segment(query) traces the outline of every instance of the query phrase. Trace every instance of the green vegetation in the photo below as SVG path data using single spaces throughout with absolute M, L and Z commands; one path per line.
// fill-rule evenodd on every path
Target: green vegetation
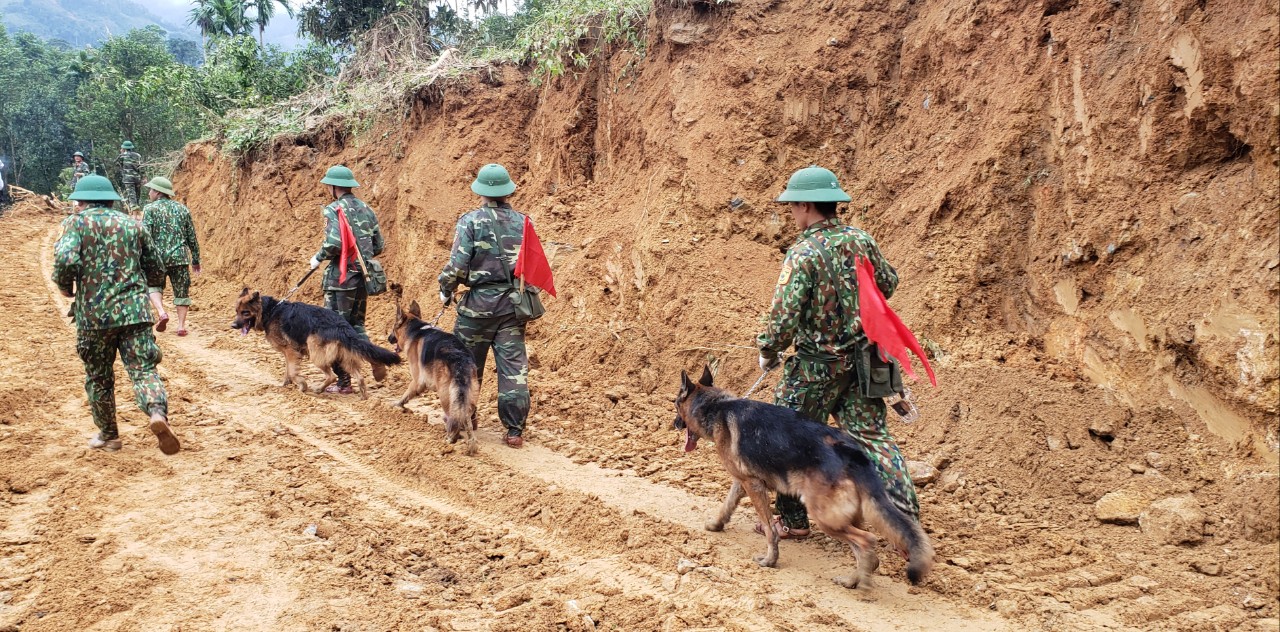
M 77 50 L 63 41 L 43 41 L 27 32 L 12 36 L 0 25 L 0 145 L 8 182 L 41 192 L 56 190 L 65 180 L 71 152 L 83 151 L 97 172 L 115 177 L 115 158 L 121 140 L 134 140 L 152 172 L 163 172 L 169 156 L 194 139 L 212 135 L 230 154 L 244 156 L 282 133 L 297 133 L 324 115 L 344 114 L 353 136 L 371 128 L 379 113 L 404 107 L 423 88 L 469 74 L 496 62 L 528 65 L 535 83 L 583 68 L 602 50 L 619 46 L 643 57 L 649 0 L 519 0 L 515 12 L 499 12 L 506 0 L 308 0 L 299 10 L 300 29 L 313 43 L 290 53 L 261 43 L 263 29 L 279 11 L 293 11 L 284 0 L 194 0 L 189 22 L 201 33 L 202 43 L 170 38 L 162 28 L 151 26 L 106 39 L 100 46 Z

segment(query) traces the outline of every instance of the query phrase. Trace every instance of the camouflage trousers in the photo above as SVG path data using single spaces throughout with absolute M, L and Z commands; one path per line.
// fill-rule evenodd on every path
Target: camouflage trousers
M 104 439 L 116 439 L 119 435 L 116 422 L 115 381 L 114 363 L 118 352 L 133 385 L 137 405 L 145 413 L 159 412 L 167 416 L 167 394 L 156 369 L 162 356 L 148 322 L 122 327 L 96 330 L 79 330 L 77 334 L 77 351 L 85 367 L 85 386 L 94 422 Z
M 775 390 L 775 404 L 798 411 L 810 418 L 826 424 L 829 416 L 861 446 L 876 466 L 891 501 L 910 516 L 919 517 L 919 502 L 903 456 L 887 429 L 885 404 L 882 399 L 868 399 L 858 394 L 853 370 L 833 369 L 829 364 L 793 357 L 787 360 L 783 378 Z M 807 511 L 798 497 L 779 494 L 774 505 L 785 525 L 792 528 L 808 528 Z
M 143 197 L 141 192 L 142 184 L 140 180 L 128 179 L 122 179 L 121 184 L 122 189 L 121 193 L 131 210 L 139 207 L 139 200 Z
M 528 361 L 524 338 L 525 324 L 517 321 L 513 314 L 489 318 L 475 318 L 458 315 L 454 332 L 472 352 L 479 376 L 483 379 L 483 370 L 491 348 L 493 352 L 498 382 L 497 404 L 499 419 L 507 430 L 508 435 L 523 435 L 530 406 L 530 396 L 528 386 Z
M 368 336 L 364 325 L 366 316 L 368 295 L 362 281 L 357 288 L 347 290 L 325 289 L 325 308 L 335 311 L 355 329 L 364 339 L 368 340 Z M 337 377 L 339 387 L 345 387 L 350 385 L 350 376 L 336 364 L 331 368 Z
M 165 279 L 172 282 L 174 299 L 172 303 L 176 306 L 191 306 L 192 302 L 189 296 L 189 290 L 191 282 L 189 265 L 170 266 L 166 270 Z M 166 281 L 162 279 L 161 286 L 149 288 L 149 292 L 163 293 Z

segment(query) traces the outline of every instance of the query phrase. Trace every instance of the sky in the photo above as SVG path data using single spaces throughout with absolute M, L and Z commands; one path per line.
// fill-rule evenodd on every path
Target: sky
M 296 34 L 297 22 L 279 9 L 264 32 L 264 38 L 268 44 L 274 44 L 286 50 L 291 50 L 300 45 L 300 41 Z M 194 3 L 190 0 L 142 0 L 149 10 L 158 17 L 176 24 L 186 24 L 188 15 Z M 299 0 L 291 0 L 290 4 L 296 9 L 303 3 Z

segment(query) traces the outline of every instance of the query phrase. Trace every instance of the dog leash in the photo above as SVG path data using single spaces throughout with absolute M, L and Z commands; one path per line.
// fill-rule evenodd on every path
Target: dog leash
M 295 293 L 315 271 L 319 269 L 319 265 L 318 267 L 310 269 L 297 283 L 297 284 L 284 295 L 283 299 L 287 299 Z
M 762 372 L 755 382 L 741 397 L 744 399 L 749 397 L 760 385 L 766 376 L 774 370 L 778 366 L 782 366 L 784 358 L 780 358 L 780 361 L 774 366 Z

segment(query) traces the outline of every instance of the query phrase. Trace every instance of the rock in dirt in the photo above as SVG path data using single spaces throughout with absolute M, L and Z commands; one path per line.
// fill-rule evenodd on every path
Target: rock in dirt
M 1100 522 L 1118 524 L 1134 524 L 1138 522 L 1139 515 L 1155 500 L 1174 491 L 1166 482 L 1148 477 L 1135 477 L 1120 487 L 1102 496 L 1095 504 L 1095 515 Z
M 1146 462 L 1150 467 L 1158 470 L 1163 468 L 1165 465 L 1164 457 L 1158 452 L 1153 451 L 1147 453 L 1145 457 Z
M 707 25 L 677 22 L 670 25 L 666 31 L 666 38 L 673 43 L 680 45 L 689 45 L 703 41 L 708 30 Z
M 686 574 L 694 569 L 698 568 L 698 564 L 690 560 L 682 558 L 679 561 L 677 565 L 677 572 L 682 575 Z
M 928 463 L 917 461 L 908 461 L 907 466 L 909 475 L 916 486 L 921 487 L 933 482 L 938 478 L 939 474 L 938 470 L 932 465 Z
M 1129 490 L 1116 490 L 1103 495 L 1095 504 L 1094 509 L 1096 518 L 1101 522 L 1116 524 L 1133 524 L 1138 522 L 1141 513 L 1148 505 L 1150 501 L 1146 495 Z
M 1219 576 L 1222 572 L 1222 568 L 1219 563 L 1205 560 L 1199 560 L 1192 562 L 1191 566 L 1195 571 L 1208 576 Z
M 938 485 L 944 491 L 950 493 L 954 492 L 963 487 L 965 483 L 961 470 L 948 470 L 939 477 Z
M 1168 544 L 1181 544 L 1197 542 L 1202 539 L 1206 518 L 1195 498 L 1189 495 L 1166 498 L 1155 502 L 1140 513 L 1139 520 L 1142 531 L 1157 542 Z

